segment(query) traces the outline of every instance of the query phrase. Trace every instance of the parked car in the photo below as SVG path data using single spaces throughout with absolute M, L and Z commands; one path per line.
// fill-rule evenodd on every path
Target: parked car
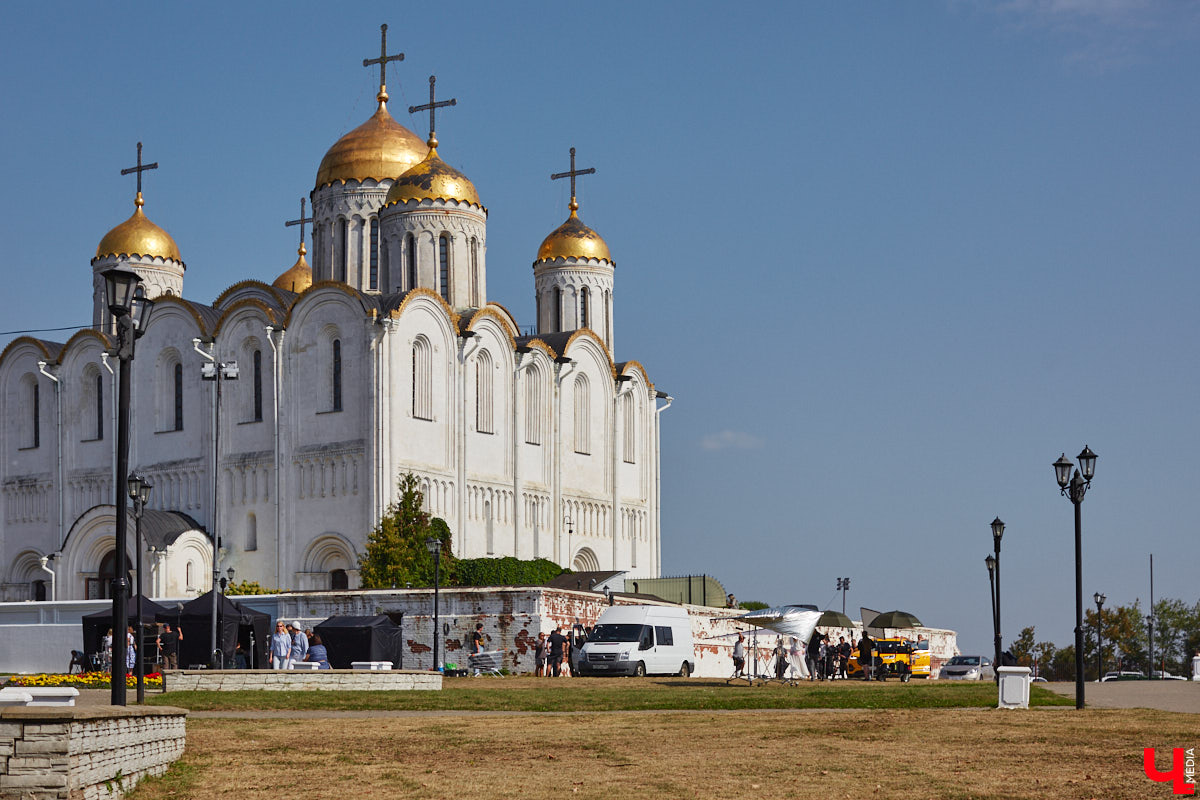
M 1158 680 L 1188 680 L 1185 677 L 1172 674 L 1168 672 L 1162 672 L 1154 669 L 1151 673 L 1151 679 Z
M 588 641 L 584 644 L 577 666 L 580 675 L 630 675 L 640 677 L 650 674 L 674 674 L 686 678 L 695 671 L 695 654 L 690 622 L 686 608 L 638 605 L 609 607 L 601 614 Z
M 1122 670 L 1124 671 L 1109 671 L 1103 678 L 1101 682 L 1135 680 L 1145 680 L 1146 676 L 1142 672 Z
M 941 669 L 938 677 L 943 680 L 992 680 L 996 677 L 990 658 L 978 655 L 958 655 L 951 658 Z

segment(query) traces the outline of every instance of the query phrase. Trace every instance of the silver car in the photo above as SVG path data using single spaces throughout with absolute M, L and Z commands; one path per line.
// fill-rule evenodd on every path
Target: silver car
M 976 655 L 959 655 L 951 658 L 941 669 L 938 677 L 943 680 L 994 680 L 995 676 L 991 660 L 987 657 Z

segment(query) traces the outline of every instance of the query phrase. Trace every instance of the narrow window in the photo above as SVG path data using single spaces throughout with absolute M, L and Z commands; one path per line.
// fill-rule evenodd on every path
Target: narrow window
M 339 223 L 339 234 L 338 239 L 335 243 L 335 252 L 337 272 L 337 280 L 343 282 L 347 282 L 347 259 L 348 237 L 348 220 L 342 218 Z
M 262 354 L 261 350 L 255 350 L 252 355 L 253 369 L 253 420 L 257 422 L 262 421 L 263 416 Z
M 484 510 L 486 529 L 486 551 L 489 556 L 494 554 L 494 529 L 490 501 L 484 501 Z
M 413 342 L 413 416 L 419 419 L 432 420 L 432 349 L 427 339 L 420 337 Z
M 181 432 L 184 428 L 183 399 L 183 372 L 181 363 L 175 363 L 173 369 L 173 388 L 174 392 L 173 399 L 173 430 Z
M 493 427 L 492 364 L 489 353 L 485 350 L 480 352 L 476 360 L 476 431 L 483 433 L 494 433 Z
M 96 375 L 95 381 L 96 401 L 95 407 L 96 417 L 96 439 L 101 440 L 104 438 L 104 390 L 103 379 L 101 375 Z
M 478 250 L 478 239 L 473 237 L 470 244 L 471 292 L 471 304 L 476 307 L 480 306 L 481 302 L 481 295 L 479 279 Z
M 249 513 L 247 519 L 247 523 L 245 543 L 245 550 L 248 552 L 257 550 L 257 522 L 255 513 Z
M 32 388 L 32 447 L 36 448 L 40 447 L 40 387 L 35 378 Z
M 417 287 L 417 278 L 418 274 L 417 265 L 417 257 L 415 237 L 410 233 L 406 238 L 406 255 L 407 277 L 408 283 L 406 289 L 411 290 Z
M 582 287 L 580 291 L 580 303 L 579 328 L 585 328 L 589 326 L 588 309 L 589 291 L 587 287 Z
M 369 290 L 378 290 L 379 254 L 379 223 L 377 218 L 372 218 L 370 222 L 369 283 Z
M 637 544 L 637 525 L 635 519 L 628 519 L 630 544 L 630 567 L 637 568 L 637 553 L 638 549 Z
M 449 236 L 443 233 L 439 238 L 439 291 L 443 299 L 449 303 L 450 299 L 449 284 Z
M 552 332 L 562 331 L 562 321 L 561 317 L 562 305 L 562 291 L 560 287 L 554 287 L 553 299 L 554 303 L 552 311 Z
M 185 565 L 185 584 L 187 589 L 190 590 L 194 589 L 194 562 L 189 560 Z
M 622 399 L 623 411 L 623 449 L 624 453 L 623 460 L 627 463 L 635 463 L 636 451 L 636 406 L 632 394 L 626 394 Z
M 336 591 L 343 591 L 348 590 L 348 577 L 347 572 L 343 569 L 335 569 L 330 572 L 330 589 Z
M 336 339 L 332 341 L 332 411 L 342 411 L 342 361 L 340 340 Z
M 575 382 L 574 391 L 574 451 L 581 454 L 590 454 L 590 402 L 588 382 L 586 376 L 580 375 Z
M 611 293 L 607 289 L 604 293 L 605 332 L 605 337 L 606 341 L 611 351 L 612 345 L 612 332 L 611 309 Z
M 542 384 L 539 371 L 532 369 L 527 373 L 526 382 L 526 405 L 525 428 L 525 440 L 527 444 L 541 445 L 541 429 L 542 403 L 541 396 Z

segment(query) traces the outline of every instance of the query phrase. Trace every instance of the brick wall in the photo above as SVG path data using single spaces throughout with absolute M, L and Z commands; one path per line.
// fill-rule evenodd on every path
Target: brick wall
M 186 691 L 191 690 L 212 691 L 263 690 L 287 691 L 298 690 L 339 690 L 362 691 L 403 690 L 439 690 L 443 687 L 441 673 L 404 670 L 315 670 L 311 671 L 233 670 L 180 670 L 164 672 L 164 691 Z
M 186 710 L 166 707 L 152 709 L 111 707 L 87 708 L 13 707 L 0 710 L 0 800 L 23 800 L 30 797 L 50 800 L 102 799 L 122 796 L 145 775 L 160 775 L 184 752 Z

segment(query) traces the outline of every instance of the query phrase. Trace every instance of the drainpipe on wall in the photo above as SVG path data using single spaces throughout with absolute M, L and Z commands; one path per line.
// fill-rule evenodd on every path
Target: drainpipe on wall
M 52 602 L 56 600 L 56 573 L 48 567 L 48 561 L 54 558 L 53 553 L 49 556 L 43 556 L 39 559 L 40 563 L 41 569 L 50 575 L 50 596 L 49 598 Z
M 656 390 L 655 399 L 662 399 L 666 401 L 665 405 L 655 408 L 655 444 L 655 492 L 654 496 L 655 537 L 654 563 L 650 577 L 658 577 L 661 572 L 661 475 L 660 463 L 661 443 L 661 414 L 669 408 L 673 402 L 673 398 L 664 392 Z
M 565 515 L 562 505 L 562 471 L 563 461 L 561 457 L 561 387 L 564 378 L 572 372 L 578 362 L 565 356 L 560 356 L 555 359 L 557 373 L 554 385 L 554 441 L 551 508 L 555 521 L 552 528 L 554 532 L 554 560 L 561 566 L 570 567 L 570 553 L 565 554 L 567 564 L 563 564 L 562 545 L 562 526 Z
M 278 345 L 274 339 L 275 327 L 268 325 L 265 330 L 272 353 L 272 394 L 273 426 L 273 459 L 274 481 L 273 500 L 275 523 L 276 559 L 275 588 L 284 588 L 282 583 L 283 561 L 283 538 L 281 520 L 281 501 L 280 497 L 281 479 L 281 451 L 279 414 L 280 410 L 280 383 L 282 371 L 279 355 L 279 351 L 285 331 L 279 330 L 280 341 Z
M 624 428 L 624 419 L 621 413 L 621 399 L 632 390 L 632 377 L 627 375 L 619 375 L 616 380 L 620 389 L 614 393 L 612 435 L 612 518 L 610 529 L 612 540 L 612 570 L 618 570 L 618 559 L 619 553 L 618 542 L 620 527 L 619 477 L 621 464 L 623 460 L 623 453 L 619 452 L 618 447 L 623 447 Z
M 524 507 L 521 501 L 521 491 L 519 475 L 520 454 L 519 449 L 518 422 L 519 377 L 521 372 L 535 363 L 533 356 L 526 363 L 525 356 L 531 352 L 531 348 L 519 346 L 517 350 L 517 362 L 514 372 L 512 399 L 512 423 L 510 430 L 512 439 L 513 475 L 513 557 L 521 558 L 518 551 L 520 532 L 520 523 L 521 513 Z
M 116 475 L 116 437 L 118 406 L 118 387 L 115 372 L 110 363 L 110 354 L 104 351 L 101 355 L 101 362 L 103 366 L 110 374 L 110 406 L 111 410 L 110 419 L 110 430 L 114 434 L 109 438 L 113 441 L 110 474 Z M 112 504 L 116 506 L 115 489 L 115 483 L 113 489 Z
M 55 373 L 59 370 L 56 365 L 54 374 L 47 369 L 47 362 L 38 360 L 37 364 L 39 371 L 54 383 L 56 402 L 56 457 L 58 516 L 59 550 L 65 545 L 65 488 L 63 484 L 63 451 L 62 434 L 63 430 L 62 411 L 62 387 L 59 377 Z
M 466 557 L 466 499 L 467 495 L 466 482 L 467 433 L 466 426 L 466 378 L 468 361 L 478 350 L 481 345 L 476 332 L 467 330 L 461 333 L 462 343 L 460 350 L 460 392 L 458 406 L 459 411 L 458 460 L 458 474 L 459 478 L 458 505 L 459 550 L 457 554 L 459 558 Z M 476 345 L 468 352 L 468 345 L 473 339 Z

